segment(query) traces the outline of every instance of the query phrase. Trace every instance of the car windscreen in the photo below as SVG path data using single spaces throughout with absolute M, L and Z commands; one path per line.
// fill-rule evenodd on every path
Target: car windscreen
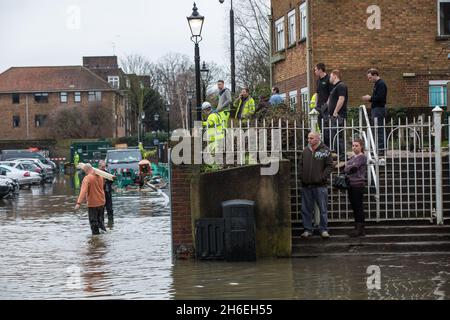
M 139 150 L 129 150 L 131 151 L 110 152 L 108 152 L 107 157 L 108 164 L 109 163 L 113 163 L 111 164 L 120 163 L 129 163 L 138 162 L 142 160 L 141 154 Z

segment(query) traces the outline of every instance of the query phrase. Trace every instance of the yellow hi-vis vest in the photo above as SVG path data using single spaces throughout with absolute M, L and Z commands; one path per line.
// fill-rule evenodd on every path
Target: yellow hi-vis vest
M 309 106 L 311 110 L 316 108 L 317 106 L 317 93 L 313 95 L 311 99 L 310 104 Z
M 203 126 L 207 128 L 208 140 L 211 142 L 220 140 L 224 139 L 224 120 L 219 113 L 215 112 L 211 112 L 213 113 L 210 113 L 206 121 L 203 122 Z
M 240 111 L 241 107 L 242 108 L 241 119 L 247 119 L 251 117 L 256 111 L 255 102 L 253 98 L 251 97 L 249 97 L 246 101 L 243 107 L 242 105 L 242 101 L 240 98 L 237 102 L 238 104 L 235 116 L 235 119 L 238 119 L 238 115 Z

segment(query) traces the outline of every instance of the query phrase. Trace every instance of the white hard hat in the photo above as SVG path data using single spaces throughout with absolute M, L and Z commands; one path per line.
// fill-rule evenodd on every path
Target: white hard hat
M 207 108 L 212 108 L 211 104 L 208 102 L 204 102 L 202 105 L 201 109 L 204 110 L 209 109 Z

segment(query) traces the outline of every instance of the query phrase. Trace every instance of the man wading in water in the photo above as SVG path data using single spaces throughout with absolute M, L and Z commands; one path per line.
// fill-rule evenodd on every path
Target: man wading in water
M 104 182 L 103 178 L 96 174 L 93 168 L 90 164 L 85 164 L 82 169 L 86 174 L 83 180 L 79 197 L 75 206 L 75 210 L 79 209 L 82 203 L 87 202 L 89 219 L 90 224 L 93 236 L 100 234 L 100 230 L 106 232 L 103 219 L 104 215 L 105 198 L 104 187 Z

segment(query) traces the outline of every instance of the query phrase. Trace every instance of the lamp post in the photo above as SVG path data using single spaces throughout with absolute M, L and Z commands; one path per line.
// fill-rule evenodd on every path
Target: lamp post
M 170 139 L 170 104 L 166 104 L 167 120 L 167 124 L 168 138 L 168 142 Z
M 235 23 L 233 5 L 233 0 L 231 0 L 230 17 L 230 41 L 231 63 L 231 67 L 230 65 L 231 73 L 231 90 L 233 97 L 234 95 L 236 90 L 235 71 L 235 33 L 234 31 Z M 219 0 L 220 3 L 223 4 L 225 0 Z
M 193 90 L 189 90 L 185 93 L 187 93 L 188 103 L 189 103 L 188 118 L 188 129 L 192 128 L 193 127 L 192 118 L 192 101 L 194 97 L 195 92 Z M 201 117 L 200 120 L 201 122 Z
M 197 120 L 201 122 L 201 110 L 200 106 L 201 102 L 201 96 L 200 73 L 200 56 L 199 43 L 202 39 L 201 34 L 204 21 L 204 17 L 199 14 L 198 9 L 194 3 L 193 11 L 191 16 L 187 17 L 191 32 L 192 36 L 191 35 L 191 40 L 195 45 L 195 64 L 196 86 L 196 101 L 197 107 L 196 111 L 197 115 Z
M 138 145 L 140 141 L 141 143 L 141 132 L 142 120 L 145 118 L 145 113 L 143 113 L 144 95 L 144 86 L 142 82 L 140 82 L 140 92 L 139 103 L 138 122 L 137 130 L 138 136 Z
M 207 91 L 207 83 L 209 75 L 209 71 L 210 71 L 207 67 L 205 61 L 203 61 L 202 67 L 200 71 L 203 85 L 203 102 L 206 101 Z
M 145 143 L 145 126 L 144 121 L 146 114 L 145 116 L 145 112 L 142 112 L 141 115 L 141 119 L 142 119 L 141 123 L 142 131 L 142 141 L 144 145 Z

